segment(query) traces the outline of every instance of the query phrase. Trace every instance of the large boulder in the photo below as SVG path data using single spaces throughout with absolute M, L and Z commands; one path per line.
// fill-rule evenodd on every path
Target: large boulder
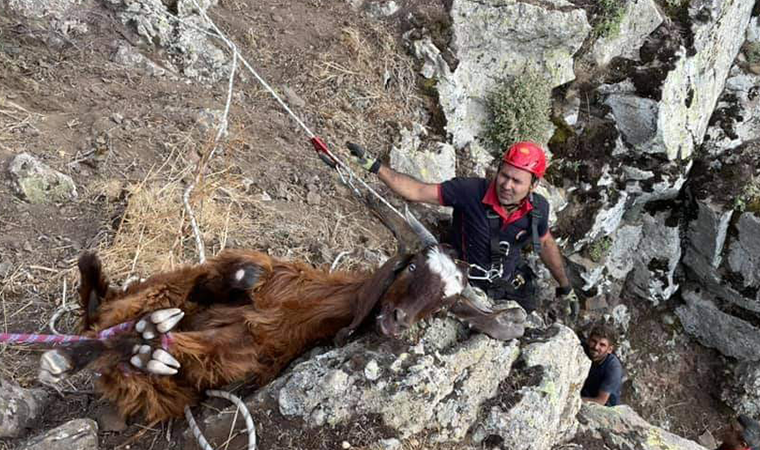
M 753 311 L 760 312 L 760 217 L 752 212 L 743 212 L 736 222 L 736 238 L 731 241 L 728 246 L 727 265 L 731 272 L 739 278 L 737 288 L 755 303 Z
M 688 289 L 682 293 L 685 304 L 676 308 L 676 312 L 686 332 L 695 337 L 706 347 L 715 348 L 723 354 L 737 359 L 741 361 L 760 361 L 760 354 L 757 350 L 760 346 L 760 329 L 748 322 L 720 310 L 712 300 L 704 292 Z
M 726 82 L 725 89 L 719 100 L 710 122 L 705 139 L 704 148 L 712 155 L 720 155 L 739 146 L 743 143 L 760 139 L 760 75 L 745 72 L 740 66 L 734 65 Z
M 423 126 L 415 123 L 412 130 L 403 129 L 397 142 L 392 148 L 390 154 L 390 166 L 397 171 L 407 174 L 427 183 L 440 183 L 456 176 L 456 151 L 451 145 L 443 143 L 425 143 L 423 139 L 427 136 L 427 132 Z
M 165 66 L 172 68 L 176 66 L 178 71 L 186 77 L 205 82 L 213 83 L 227 76 L 231 68 L 231 62 L 223 50 L 216 46 L 203 30 L 209 27 L 196 9 L 192 0 L 178 0 L 176 4 L 177 14 L 173 14 L 161 0 L 107 0 L 123 23 L 133 26 L 142 38 L 151 45 L 157 45 L 167 50 L 172 59 Z M 204 11 L 216 5 L 216 0 L 207 0 L 197 2 Z
M 75 184 L 70 176 L 56 171 L 43 163 L 28 153 L 21 153 L 12 160 L 9 167 L 9 172 L 16 192 L 29 202 L 34 203 L 64 202 L 76 199 L 78 195 Z
M 671 67 L 660 86 L 647 86 L 645 90 L 641 83 L 636 83 L 636 92 L 623 92 L 611 94 L 606 101 L 626 141 L 638 152 L 661 154 L 669 161 L 690 159 L 695 148 L 702 143 L 710 117 L 721 94 L 730 68 L 744 40 L 744 34 L 750 19 L 753 2 L 738 2 L 727 0 L 712 1 L 698 0 L 689 3 L 688 9 L 690 32 L 693 42 L 688 52 L 675 48 L 671 55 L 661 55 L 673 59 L 667 63 Z M 652 77 L 648 82 L 656 84 L 656 78 Z M 658 66 L 665 61 L 657 61 Z
M 43 413 L 49 398 L 43 389 L 35 389 L 31 390 L 25 389 L 6 379 L 0 378 L 0 438 L 14 438 L 25 434 L 27 430 L 32 428 Z
M 517 0 L 453 0 L 450 12 L 452 20 L 453 36 L 452 48 L 459 62 L 454 72 L 440 79 L 437 86 L 441 105 L 447 120 L 446 128 L 455 147 L 459 149 L 481 135 L 489 115 L 484 101 L 500 80 L 533 69 L 545 74 L 550 87 L 556 87 L 574 79 L 573 66 L 573 56 L 580 47 L 591 29 L 584 10 L 565 0 L 543 0 L 528 2 Z
M 473 441 L 478 442 L 498 442 L 501 449 L 547 449 L 573 438 L 578 426 L 576 415 L 581 406 L 580 390 L 590 368 L 590 361 L 583 351 L 577 336 L 572 330 L 556 323 L 548 331 L 546 336 L 525 346 L 520 357 L 519 366 L 511 377 L 522 379 L 525 384 L 514 386 L 513 398 L 501 398 L 484 409 L 482 418 L 473 432 Z
M 579 420 L 583 423 L 582 432 L 584 438 L 592 440 L 610 450 L 627 450 L 631 449 L 648 450 L 708 450 L 695 442 L 682 438 L 663 429 L 652 425 L 643 420 L 631 407 L 624 405 L 613 407 L 607 407 L 591 403 L 585 402 L 578 416 Z
M 88 419 L 75 419 L 64 424 L 54 429 L 48 431 L 27 441 L 24 445 L 20 446 L 18 450 L 98 450 L 98 427 L 95 421 Z
M 385 343 L 372 336 L 365 336 L 342 347 L 317 354 L 293 366 L 290 370 L 245 401 L 252 411 L 264 412 L 298 424 L 306 429 L 343 426 L 372 417 L 378 418 L 385 429 L 392 430 L 392 437 L 404 438 L 424 431 L 435 441 L 461 441 L 478 417 L 479 409 L 486 400 L 496 395 L 500 383 L 508 377 L 519 354 L 518 341 L 500 342 L 478 333 L 467 337 L 462 323 L 450 318 L 440 318 L 416 326 L 421 339 L 414 345 L 404 345 L 390 352 Z M 225 439 L 230 419 L 228 414 L 216 414 L 205 419 L 204 427 L 212 438 L 218 433 L 220 439 Z
M 681 242 L 678 224 L 669 222 L 671 214 L 667 211 L 653 216 L 646 214 L 642 215 L 643 226 L 640 241 L 635 255 L 632 275 L 629 279 L 633 293 L 642 298 L 650 300 L 656 305 L 661 301 L 668 300 L 679 287 L 675 280 L 675 271 L 681 259 Z
M 724 401 L 739 413 L 745 414 L 751 417 L 760 417 L 760 362 L 744 362 L 737 365 L 734 369 L 733 383 L 727 383 L 722 395 Z
M 607 66 L 614 57 L 621 57 L 632 60 L 639 60 L 639 50 L 647 37 L 662 23 L 664 18 L 654 0 L 632 0 L 625 3 L 625 11 L 619 26 L 619 31 L 603 37 L 595 41 L 584 59 L 592 62 L 597 66 Z
M 294 365 L 290 370 L 246 400 L 246 404 L 261 420 L 286 422 L 306 430 L 345 429 L 353 424 L 371 422 L 382 428 L 386 439 L 424 438 L 428 442 L 463 442 L 469 435 L 477 442 L 499 440 L 504 441 L 504 448 L 523 448 L 529 435 L 547 448 L 571 438 L 577 426 L 575 415 L 580 406 L 579 390 L 590 365 L 573 330 L 557 325 L 547 331 L 535 330 L 522 351 L 517 341 L 501 342 L 480 334 L 469 335 L 458 321 L 448 318 L 439 318 L 423 324 L 413 333 L 421 336 L 416 344 L 404 345 L 389 352 L 388 343 L 368 335 L 343 347 L 315 354 Z M 202 426 L 209 441 L 223 442 L 228 437 L 231 414 L 221 413 L 205 417 Z M 186 432 L 187 445 L 191 447 L 192 436 Z

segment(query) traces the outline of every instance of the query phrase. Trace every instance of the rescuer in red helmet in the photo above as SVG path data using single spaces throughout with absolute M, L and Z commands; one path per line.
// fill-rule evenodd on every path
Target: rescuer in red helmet
M 534 191 L 545 172 L 547 164 L 544 151 L 533 142 L 517 142 L 503 154 L 495 179 L 489 181 L 483 178 L 455 178 L 439 184 L 424 183 L 410 176 L 397 172 L 369 155 L 359 146 L 349 144 L 352 153 L 364 168 L 375 174 L 397 194 L 410 201 L 454 207 L 453 220 L 449 241 L 455 248 L 462 259 L 470 264 L 470 283 L 481 288 L 494 300 L 505 299 L 515 300 L 529 313 L 538 307 L 532 280 L 534 274 L 522 257 L 522 248 L 532 244 L 559 285 L 555 295 L 564 301 L 562 308 L 567 318 L 574 319 L 579 311 L 578 300 L 566 275 L 560 250 L 548 228 L 549 202 Z

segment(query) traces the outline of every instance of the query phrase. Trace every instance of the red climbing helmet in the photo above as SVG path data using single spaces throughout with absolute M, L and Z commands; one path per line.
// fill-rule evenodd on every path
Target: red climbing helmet
M 527 141 L 519 142 L 511 146 L 503 156 L 503 162 L 507 163 L 517 168 L 530 172 L 539 178 L 543 177 L 547 166 L 545 153 L 537 144 Z

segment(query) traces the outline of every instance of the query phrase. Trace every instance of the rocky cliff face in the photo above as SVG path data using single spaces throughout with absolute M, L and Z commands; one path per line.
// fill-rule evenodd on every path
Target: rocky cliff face
M 204 157 L 180 145 L 199 136 L 167 127 L 137 142 L 146 130 L 166 120 L 216 132 L 233 59 L 224 42 L 212 36 L 200 11 L 225 13 L 225 25 L 250 46 L 276 42 L 279 54 L 257 53 L 258 61 L 275 81 L 288 104 L 304 109 L 310 121 L 324 126 L 336 142 L 361 134 L 386 139 L 391 166 L 433 183 L 456 175 L 484 175 L 491 167 L 493 150 L 483 135 L 490 119 L 485 98 L 498 83 L 529 70 L 545 74 L 552 96 L 554 130 L 544 136 L 553 160 L 541 189 L 551 201 L 553 231 L 562 243 L 574 283 L 586 306 L 579 330 L 598 319 L 612 320 L 626 335 L 617 352 L 629 365 L 628 382 L 634 397 L 650 388 L 636 383 L 639 363 L 656 360 L 661 349 L 638 347 L 638 318 L 655 317 L 660 335 L 649 338 L 667 350 L 693 339 L 723 355 L 719 363 L 731 371 L 720 393 L 727 407 L 756 417 L 760 415 L 760 181 L 760 74 L 760 26 L 757 3 L 736 0 L 624 1 L 614 17 L 616 33 L 599 34 L 602 13 L 585 2 L 558 0 L 453 0 L 447 8 L 407 2 L 361 0 L 329 5 L 328 13 L 312 5 L 230 5 L 225 2 L 128 0 L 23 2 L 8 0 L 0 4 L 17 22 L 45 30 L 43 46 L 63 50 L 84 45 L 92 35 L 109 38 L 108 64 L 147 85 L 150 94 L 131 104 L 141 115 L 125 118 L 130 109 L 92 119 L 84 113 L 54 118 L 69 132 L 88 119 L 92 130 L 70 160 L 55 160 L 56 152 L 32 149 L 41 130 L 55 135 L 49 121 L 33 122 L 32 108 L 53 115 L 23 94 L 2 99 L 11 116 L 29 114 L 24 123 L 0 127 L 9 196 L 52 217 L 87 200 L 113 202 L 126 215 L 129 177 L 117 178 L 116 188 L 88 183 L 110 163 L 126 173 L 142 166 L 145 183 L 154 170 L 129 153 L 133 146 L 152 150 L 140 154 L 158 165 L 200 160 Z M 504 343 L 472 332 L 451 317 L 438 317 L 418 326 L 400 342 L 382 342 L 370 334 L 339 348 L 318 348 L 292 365 L 280 378 L 246 397 L 262 438 L 271 448 L 309 448 L 319 434 L 330 434 L 330 443 L 401 448 L 401 444 L 463 448 L 552 449 L 566 444 L 628 448 L 698 449 L 703 447 L 643 420 L 631 407 L 601 408 L 581 404 L 579 392 L 589 366 L 575 331 L 560 323 L 546 324 L 536 315 L 524 340 Z M 232 184 L 217 182 L 214 199 L 230 200 L 218 217 L 241 205 L 238 226 L 269 214 L 277 216 L 259 228 L 273 251 L 291 255 L 293 247 L 308 248 L 308 256 L 322 263 L 334 261 L 342 219 L 364 231 L 372 221 L 351 222 L 363 212 L 341 210 L 351 191 L 324 187 L 333 174 L 293 156 L 294 128 L 269 105 L 249 74 L 241 76 L 247 87 L 236 93 L 237 112 L 245 111 L 244 101 L 255 102 L 251 136 L 244 120 L 222 130 L 242 142 L 236 168 Z M 47 395 L 9 383 L 0 395 L 0 437 L 17 438 L 39 423 Z M 97 448 L 98 426 L 88 420 L 76 420 L 20 443 L 28 448 Z M 368 41 L 386 49 L 395 43 L 360 33 L 401 22 L 409 55 L 376 56 Z M 226 411 L 204 415 L 203 427 L 215 446 L 228 441 L 234 416 Z M 191 110 L 161 104 L 161 113 L 141 109 L 165 97 L 189 99 L 199 96 L 218 109 Z M 282 224 L 321 209 L 328 223 L 291 231 Z M 28 60 L 1 46 L 19 86 Z M 293 10 L 324 25 L 296 37 Z M 305 68 L 283 56 L 318 50 L 313 66 Z M 29 139 L 11 151 L 5 150 L 5 129 Z M 554 297 L 548 273 L 538 265 L 543 300 Z M 434 104 L 425 110 L 410 74 L 413 63 L 420 76 L 416 82 Z M 89 244 L 105 233 L 72 221 Z M 91 77 L 89 103 L 103 102 L 98 77 Z M 362 232 L 349 248 L 381 240 L 374 231 Z M 180 170 L 156 184 L 165 197 L 170 183 L 190 172 Z M 378 243 L 357 257 L 365 262 L 383 258 Z M 363 32 L 337 23 L 341 13 L 365 25 Z M 15 272 L 0 254 L 0 280 L 10 280 Z M 262 30 L 239 23 L 253 9 Z M 181 448 L 194 448 L 194 438 L 187 431 L 178 438 Z M 262 244 L 241 232 L 234 237 L 239 243 Z M 223 247 L 230 226 L 209 244 Z M 143 244 L 125 265 L 135 268 Z M 299 68 L 278 71 L 271 60 Z M 322 37 L 340 44 L 325 51 Z M 47 89 L 40 75 L 31 89 Z M 109 209 L 103 223 L 119 222 Z M 182 157 L 164 161 L 162 151 Z M 134 88 L 128 95 L 138 97 L 144 88 Z M 323 110 L 308 109 L 309 102 L 319 103 Z M 266 176 L 275 164 L 282 173 Z M 662 359 L 678 359 L 674 349 Z M 94 18 L 108 17 L 107 27 Z M 440 19 L 430 21 L 431 7 Z M 321 34 L 332 26 L 336 35 Z

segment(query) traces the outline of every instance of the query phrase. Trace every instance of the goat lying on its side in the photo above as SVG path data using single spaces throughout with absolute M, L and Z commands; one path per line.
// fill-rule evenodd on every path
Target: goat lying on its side
M 228 250 L 204 264 L 155 275 L 122 291 L 110 287 L 99 260 L 94 253 L 86 253 L 80 259 L 81 284 L 79 290 L 84 316 L 85 334 L 94 337 L 98 332 L 128 321 L 136 321 L 134 328 L 104 340 L 81 341 L 71 346 L 46 352 L 41 359 L 40 380 L 49 384 L 86 367 L 99 372 L 98 389 L 102 396 L 114 402 L 124 418 L 142 413 L 151 423 L 182 415 L 185 406 L 197 403 L 203 391 L 248 378 L 260 386 L 273 379 L 289 362 L 320 341 L 333 337 L 341 343 L 378 309 L 379 330 L 386 335 L 395 337 L 415 322 L 455 303 L 467 283 L 467 265 L 455 259 L 453 249 L 439 243 L 423 228 L 424 249 L 416 254 L 399 253 L 372 274 L 340 272 L 330 273 L 300 262 L 285 262 L 256 251 Z M 461 316 L 473 326 L 495 336 L 515 337 L 511 309 L 504 314 L 485 312 L 462 300 L 451 311 Z
M 42 356 L 40 379 L 52 383 L 87 366 L 99 372 L 98 389 L 104 397 L 114 402 L 124 417 L 142 413 L 152 422 L 181 415 L 185 406 L 195 404 L 204 390 L 250 377 L 260 386 L 273 379 L 289 362 L 319 341 L 336 336 L 343 341 L 380 305 L 379 327 L 383 334 L 395 336 L 419 319 L 453 303 L 466 284 L 466 266 L 454 259 L 451 249 L 443 245 L 430 245 L 416 255 L 400 254 L 390 259 L 373 274 L 347 273 L 328 273 L 299 262 L 285 262 L 256 251 L 225 251 L 207 263 L 156 275 L 123 291 L 111 288 L 95 253 L 86 253 L 78 260 L 82 279 L 79 291 L 83 308 L 88 312 L 84 320 L 89 335 L 127 321 L 137 320 L 134 330 L 103 340 L 83 341 L 69 347 L 48 351 Z

